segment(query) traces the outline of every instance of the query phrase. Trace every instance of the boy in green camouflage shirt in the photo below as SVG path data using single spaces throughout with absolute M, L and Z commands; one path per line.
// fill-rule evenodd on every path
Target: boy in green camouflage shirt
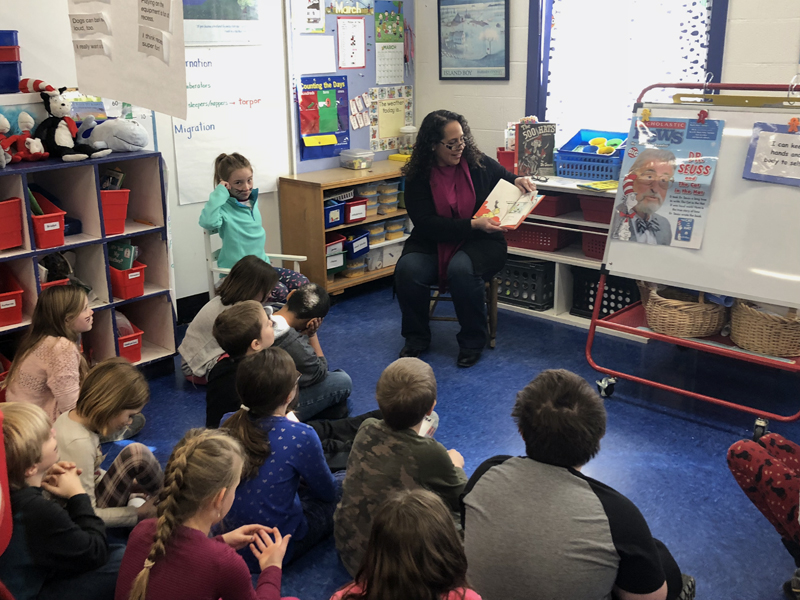
M 334 531 L 337 549 L 348 572 L 355 576 L 367 547 L 373 516 L 382 502 L 395 491 L 423 488 L 438 494 L 455 514 L 459 509 L 459 498 L 468 480 L 463 469 L 464 459 L 456 450 L 447 450 L 435 439 L 419 436 L 419 430 L 426 416 L 431 414 L 436 403 L 436 382 L 431 366 L 416 358 L 401 358 L 389 365 L 382 374 L 377 385 L 376 394 L 383 420 L 367 419 L 361 425 L 355 439 L 348 461 L 342 497 L 334 516 Z

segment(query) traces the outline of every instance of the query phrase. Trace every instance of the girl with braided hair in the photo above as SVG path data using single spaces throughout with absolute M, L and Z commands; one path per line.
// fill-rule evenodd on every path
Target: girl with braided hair
M 258 525 L 246 525 L 223 535 L 209 538 L 210 529 L 225 517 L 232 504 L 244 462 L 241 444 L 221 430 L 191 429 L 176 446 L 166 467 L 164 488 L 158 506 L 158 518 L 142 521 L 131 533 L 119 573 L 115 600 L 279 600 L 280 594 L 282 560 L 291 536 L 282 536 L 277 529 Z M 246 563 L 235 551 L 248 546 L 259 562 L 261 573 L 254 591 Z

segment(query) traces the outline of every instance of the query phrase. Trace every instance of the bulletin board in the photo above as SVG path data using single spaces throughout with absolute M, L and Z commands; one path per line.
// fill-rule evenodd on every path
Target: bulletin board
M 348 97 L 352 99 L 365 93 L 369 95 L 370 89 L 390 84 L 376 84 L 376 32 L 374 8 L 376 0 L 363 0 L 355 4 L 360 6 L 367 5 L 373 8 L 373 13 L 358 15 L 324 13 L 325 34 L 301 33 L 300 19 L 295 20 L 293 15 L 289 21 L 291 30 L 287 36 L 293 45 L 292 52 L 301 46 L 301 38 L 331 36 L 334 42 L 331 46 L 336 47 L 337 19 L 341 16 L 359 16 L 364 18 L 366 37 L 366 67 L 362 69 L 338 69 L 338 53 L 332 69 L 325 73 L 291 73 L 294 84 L 293 100 L 295 104 L 293 113 L 298 116 L 298 101 L 297 88 L 300 78 L 317 75 L 346 77 Z M 293 130 L 296 164 L 296 172 L 302 173 L 326 169 L 339 166 L 339 156 L 312 160 L 302 160 L 301 151 L 299 115 Z M 350 149 L 370 149 L 371 127 L 365 126 L 355 130 L 350 128 L 346 131 Z M 414 0 L 405 0 L 402 4 L 403 22 L 414 28 Z M 403 80 L 390 85 L 414 86 L 414 70 L 405 67 Z M 375 152 L 375 160 L 385 160 L 389 154 L 397 153 L 395 149 Z M 324 0 L 327 9 L 333 1 L 340 5 L 353 5 L 349 0 Z M 395 4 L 382 0 L 381 4 Z M 292 10 L 296 9 L 297 4 L 291 4 Z

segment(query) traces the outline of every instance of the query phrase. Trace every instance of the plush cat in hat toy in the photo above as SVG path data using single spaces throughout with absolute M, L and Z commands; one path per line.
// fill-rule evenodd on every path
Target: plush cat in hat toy
M 41 140 L 45 150 L 52 156 L 61 158 L 64 162 L 75 162 L 84 160 L 90 157 L 98 158 L 111 153 L 112 149 L 104 149 L 98 150 L 87 144 L 75 142 L 78 130 L 74 121 L 70 116 L 71 102 L 64 97 L 65 87 L 58 89 L 40 80 L 26 79 L 21 80 L 19 84 L 19 90 L 26 93 L 39 92 L 47 112 L 50 116 L 37 126 L 34 137 Z

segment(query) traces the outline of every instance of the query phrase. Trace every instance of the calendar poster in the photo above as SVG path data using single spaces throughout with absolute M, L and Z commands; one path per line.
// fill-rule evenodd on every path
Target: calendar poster
M 402 83 L 404 80 L 404 46 L 402 42 L 399 43 L 376 43 L 376 84 L 381 85 Z

